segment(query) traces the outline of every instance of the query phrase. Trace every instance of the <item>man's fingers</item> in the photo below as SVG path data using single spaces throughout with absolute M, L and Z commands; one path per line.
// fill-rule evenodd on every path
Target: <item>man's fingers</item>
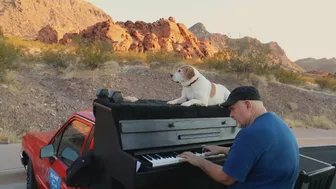
M 196 155 L 191 152 L 187 151 L 185 152 L 184 152 L 178 155 L 184 157 L 189 156 Z
M 210 151 L 204 153 L 206 154 L 204 155 L 209 156 L 214 155 L 214 153 Z
M 181 162 L 187 162 L 189 160 L 185 158 L 182 158 L 178 160 Z

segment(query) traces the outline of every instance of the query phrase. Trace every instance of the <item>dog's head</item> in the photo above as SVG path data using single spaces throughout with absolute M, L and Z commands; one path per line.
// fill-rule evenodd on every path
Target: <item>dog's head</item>
M 184 66 L 180 66 L 174 74 L 171 74 L 171 76 L 172 80 L 183 85 L 188 84 L 194 80 L 195 79 L 199 77 L 199 72 L 193 67 L 189 65 L 182 65 Z

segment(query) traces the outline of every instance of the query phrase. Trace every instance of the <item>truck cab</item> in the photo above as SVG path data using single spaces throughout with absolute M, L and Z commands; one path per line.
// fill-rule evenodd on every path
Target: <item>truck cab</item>
M 27 188 L 63 189 L 69 189 L 75 187 L 68 187 L 65 182 L 66 175 L 67 175 L 66 171 L 73 162 L 84 153 L 93 148 L 93 127 L 95 119 L 92 111 L 81 111 L 75 113 L 58 129 L 53 131 L 29 133 L 24 136 L 22 142 L 22 149 L 20 153 L 21 162 L 27 170 Z

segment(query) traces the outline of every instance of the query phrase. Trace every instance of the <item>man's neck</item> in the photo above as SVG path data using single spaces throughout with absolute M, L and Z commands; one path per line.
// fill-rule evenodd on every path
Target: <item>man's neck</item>
M 251 125 L 255 120 L 256 119 L 260 116 L 268 112 L 265 108 L 260 108 L 256 110 L 252 113 L 252 115 L 250 121 L 249 120 L 249 125 Z

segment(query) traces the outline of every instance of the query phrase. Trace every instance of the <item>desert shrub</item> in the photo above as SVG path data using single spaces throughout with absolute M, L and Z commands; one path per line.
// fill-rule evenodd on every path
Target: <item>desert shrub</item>
M 302 76 L 301 79 L 304 83 L 305 82 L 314 83 L 315 81 L 315 79 L 311 77 L 306 76 Z
M 0 37 L 4 37 L 4 33 L 2 27 L 0 25 Z
M 224 59 L 209 58 L 204 60 L 203 61 L 203 67 L 205 68 L 219 70 L 228 70 L 229 68 L 229 64 L 228 60 Z
M 236 73 L 239 79 L 242 74 L 246 74 L 248 77 L 250 73 L 253 73 L 253 68 L 249 63 L 238 58 L 237 58 L 230 60 L 229 70 L 230 70 Z
M 113 59 L 113 50 L 112 45 L 110 42 L 104 41 L 95 41 L 91 43 L 84 43 L 76 49 L 76 54 L 78 57 L 80 62 L 85 64 L 86 67 L 93 69 L 97 68 L 100 65 L 108 61 Z
M 306 125 L 304 121 L 303 120 L 295 119 L 291 118 L 293 117 L 285 117 L 284 120 L 290 128 L 297 127 L 305 127 Z
M 315 79 L 315 83 L 317 83 L 320 87 L 322 89 L 330 89 L 336 91 L 336 79 L 331 77 L 320 77 L 322 78 L 317 78 Z
M 271 73 L 274 75 L 279 82 L 289 84 L 302 84 L 303 82 L 303 81 L 300 76 L 301 75 L 295 72 L 290 70 L 286 70 L 282 68 L 278 67 L 277 69 L 273 69 Z
M 328 118 L 327 116 L 323 115 L 321 116 L 314 116 L 312 117 L 308 120 L 307 120 L 311 125 L 312 126 L 319 128 L 328 129 L 336 128 L 335 127 L 335 123 Z
M 76 58 L 74 54 L 69 51 L 65 49 L 47 49 L 43 51 L 42 51 L 40 55 L 40 59 L 50 65 L 51 65 L 56 68 L 65 68 L 69 66 L 72 62 L 76 61 Z
M 0 79 L 2 78 L 4 74 L 7 69 L 14 69 L 16 68 L 16 64 L 14 62 L 16 59 L 20 57 L 21 51 L 21 50 L 10 43 L 7 42 L 5 38 L 1 37 L 0 38 Z
M 263 62 L 261 63 L 251 63 L 252 69 L 253 69 L 253 73 L 257 75 L 264 75 L 266 76 L 272 74 L 273 70 L 275 70 L 274 66 L 271 66 L 266 63 L 267 62 Z

